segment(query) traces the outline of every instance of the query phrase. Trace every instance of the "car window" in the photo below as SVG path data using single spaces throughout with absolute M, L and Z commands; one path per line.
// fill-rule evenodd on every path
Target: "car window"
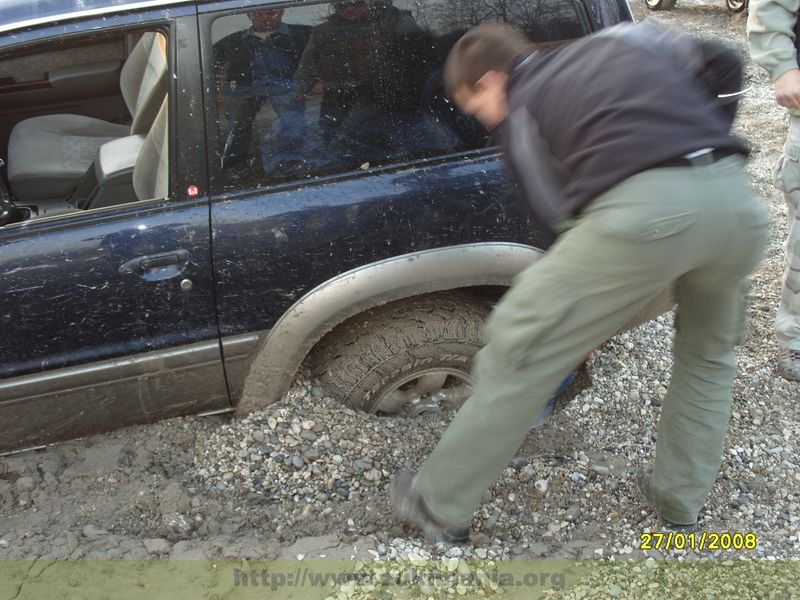
M 101 208 L 168 196 L 169 151 L 167 147 L 169 70 L 166 33 L 154 30 L 118 31 L 103 37 L 94 36 L 56 40 L 0 57 L 0 91 L 4 100 L 0 112 L 0 142 L 7 167 L 8 193 L 19 210 L 17 217 L 38 218 Z
M 523 28 L 535 42 L 557 42 L 579 37 L 587 32 L 570 0 L 524 1 L 447 0 L 430 4 L 383 0 L 354 0 L 280 9 L 262 8 L 215 18 L 211 29 L 218 132 L 212 151 L 216 168 L 222 171 L 225 189 L 235 190 L 329 174 L 362 170 L 376 166 L 438 156 L 486 146 L 487 134 L 476 120 L 461 113 L 444 94 L 441 69 L 452 45 L 468 28 L 482 22 L 499 21 L 505 9 L 505 19 Z

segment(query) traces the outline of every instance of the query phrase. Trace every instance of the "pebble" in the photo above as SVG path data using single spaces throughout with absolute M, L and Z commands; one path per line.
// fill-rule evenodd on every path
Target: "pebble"
M 531 465 L 527 465 L 519 472 L 518 479 L 519 481 L 524 483 L 530 481 L 535 476 L 537 472 L 535 468 Z

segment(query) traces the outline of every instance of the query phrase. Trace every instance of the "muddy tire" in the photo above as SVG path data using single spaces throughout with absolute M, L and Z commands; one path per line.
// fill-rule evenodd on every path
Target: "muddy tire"
M 437 293 L 388 304 L 357 316 L 335 329 L 315 348 L 310 361 L 312 375 L 316 377 L 325 391 L 350 407 L 372 413 L 397 414 L 415 407 L 418 415 L 425 411 L 425 406 L 433 410 L 443 398 L 447 407 L 461 403 L 471 392 L 472 381 L 470 374 L 473 357 L 484 344 L 484 324 L 491 310 L 490 305 L 480 299 L 455 293 Z

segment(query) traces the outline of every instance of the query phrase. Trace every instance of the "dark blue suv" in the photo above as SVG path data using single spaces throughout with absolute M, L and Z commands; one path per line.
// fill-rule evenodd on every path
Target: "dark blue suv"
M 513 276 L 538 258 L 550 240 L 515 195 L 496 149 L 476 121 L 458 112 L 442 92 L 441 67 L 451 45 L 466 29 L 483 21 L 513 22 L 538 41 L 560 44 L 631 17 L 625 0 L 473 0 L 306 2 L 150 0 L 8 0 L 0 5 L 0 154 L 5 163 L 0 191 L 0 451 L 181 414 L 256 409 L 282 398 L 304 362 L 332 394 L 352 406 L 376 412 L 414 414 L 461 402 L 469 393 L 469 362 L 483 341 L 482 322 Z

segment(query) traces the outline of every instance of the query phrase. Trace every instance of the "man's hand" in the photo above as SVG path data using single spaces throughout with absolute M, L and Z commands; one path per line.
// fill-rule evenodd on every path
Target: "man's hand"
M 786 72 L 777 79 L 775 83 L 775 97 L 778 104 L 784 107 L 792 109 L 800 109 L 800 69 L 793 69 Z

